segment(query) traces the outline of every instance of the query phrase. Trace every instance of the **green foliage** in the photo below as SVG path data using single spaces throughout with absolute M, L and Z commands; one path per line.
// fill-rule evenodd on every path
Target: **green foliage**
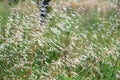
M 26 1 L 24 0 L 8 0 L 8 4 L 11 6 L 15 4 L 17 4 L 21 1 Z
M 8 17 L 10 13 L 10 9 L 7 5 L 2 2 L 0 4 L 0 33 L 3 37 L 5 32 L 5 27 L 4 26 L 6 23 L 8 19 Z M 1 43 L 1 42 L 0 41 L 0 43 Z

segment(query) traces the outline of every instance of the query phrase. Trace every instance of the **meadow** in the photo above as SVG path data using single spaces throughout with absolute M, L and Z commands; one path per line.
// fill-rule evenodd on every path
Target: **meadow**
M 95 0 L 94 4 L 92 4 L 87 0 L 81 0 L 78 3 L 77 0 L 73 0 L 72 2 L 68 0 L 58 1 L 60 0 L 54 0 L 50 3 L 51 5 L 51 9 L 48 15 L 47 23 L 42 25 L 39 24 L 39 9 L 35 2 L 28 0 L 24 2 L 19 2 L 15 7 L 9 8 L 5 8 L 6 5 L 4 3 L 0 3 L 0 80 L 119 80 L 120 78 L 120 14 L 119 3 L 115 3 L 108 0 L 99 2 Z

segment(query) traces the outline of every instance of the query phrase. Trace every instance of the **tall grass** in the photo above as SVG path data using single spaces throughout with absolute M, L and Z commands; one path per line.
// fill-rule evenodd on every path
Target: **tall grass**
M 59 8 L 57 7 L 58 3 L 53 3 L 53 9 L 54 10 L 49 13 L 46 25 L 39 25 L 39 15 L 38 6 L 32 2 L 27 1 L 23 3 L 19 3 L 17 7 L 11 11 L 9 18 L 6 25 L 5 26 L 5 36 L 2 36 L 0 40 L 0 79 L 5 80 L 29 80 L 27 79 L 36 80 L 100 80 L 115 80 L 120 79 L 120 33 L 119 14 L 120 13 L 115 10 L 107 12 L 105 17 L 101 16 L 101 13 L 98 13 L 96 9 L 91 12 L 92 11 L 88 11 L 85 15 L 84 12 L 77 11 L 69 7 L 64 6 L 63 8 Z
M 0 1 L 0 24 L 1 22 L 0 27 L 0 32 L 4 37 L 4 31 L 5 33 L 4 28 L 4 24 L 5 26 L 7 19 L 8 21 L 8 15 L 9 17 L 10 10 L 8 6 L 9 5 L 7 5 L 2 1 Z

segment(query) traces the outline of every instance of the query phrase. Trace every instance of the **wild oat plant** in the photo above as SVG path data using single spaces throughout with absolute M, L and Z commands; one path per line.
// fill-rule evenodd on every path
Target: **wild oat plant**
M 28 1 L 20 3 L 13 9 L 11 10 L 9 18 L 4 28 L 4 34 L 0 34 L 0 80 L 119 80 L 120 78 L 120 21 L 119 10 L 111 9 L 107 11 L 105 15 L 99 11 L 100 6 L 96 7 L 94 10 L 90 10 L 86 12 L 86 10 L 83 6 L 75 10 L 73 5 L 69 3 L 61 6 L 61 2 L 51 2 L 53 8 L 50 12 L 47 19 L 47 23 L 42 25 L 39 24 L 39 10 L 35 3 Z

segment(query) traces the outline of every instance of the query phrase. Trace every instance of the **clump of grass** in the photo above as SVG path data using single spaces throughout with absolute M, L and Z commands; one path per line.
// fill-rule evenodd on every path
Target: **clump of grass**
M 119 71 L 120 71 L 119 67 L 120 65 L 120 45 L 119 47 L 120 41 L 119 25 L 118 20 L 119 22 L 118 14 L 114 13 L 115 14 L 107 14 L 107 17 L 101 17 L 99 13 L 95 11 L 91 12 L 90 11 L 88 15 L 81 14 L 77 11 L 73 10 L 67 11 L 67 7 L 63 7 L 62 10 L 60 10 L 54 6 L 56 3 L 54 3 L 53 7 L 54 7 L 53 12 L 49 13 L 46 25 L 40 25 L 38 24 L 39 20 L 38 14 L 39 15 L 38 7 L 32 2 L 27 1 L 23 3 L 19 3 L 17 7 L 11 12 L 9 19 L 5 27 L 5 36 L 1 38 L 0 53 L 0 79 L 7 79 L 24 80 L 28 79 L 41 80 L 47 80 L 45 79 L 52 80 L 84 80 L 91 79 L 95 80 L 100 79 L 106 80 L 109 79 L 116 80 L 114 79 L 119 79 L 120 75 Z

